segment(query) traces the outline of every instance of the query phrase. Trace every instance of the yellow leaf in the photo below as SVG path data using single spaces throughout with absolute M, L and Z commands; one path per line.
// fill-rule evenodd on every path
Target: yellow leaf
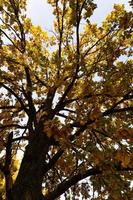
M 118 151 L 116 154 L 115 158 L 119 161 L 121 162 L 122 167 L 127 167 L 129 165 L 130 161 L 130 155 L 126 152 L 122 151 Z

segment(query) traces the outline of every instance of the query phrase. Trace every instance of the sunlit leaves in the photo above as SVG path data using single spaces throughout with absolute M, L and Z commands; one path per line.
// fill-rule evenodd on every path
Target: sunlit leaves
M 76 188 L 72 187 L 70 191 L 66 191 L 66 199 L 72 194 L 76 196 L 81 195 L 85 199 L 91 198 L 88 192 L 88 184 L 93 184 L 93 199 L 123 199 L 131 193 L 129 185 L 132 173 L 124 170 L 132 168 L 133 159 L 131 154 L 132 150 L 133 135 L 132 128 L 133 127 L 132 116 L 133 107 L 132 100 L 133 96 L 132 85 L 132 61 L 130 57 L 132 53 L 132 31 L 131 27 L 132 21 L 132 13 L 125 10 L 124 6 L 114 4 L 113 10 L 107 17 L 101 25 L 93 24 L 88 20 L 95 10 L 96 5 L 93 1 L 73 0 L 50 0 L 48 1 L 53 7 L 53 13 L 55 16 L 53 35 L 49 34 L 39 26 L 34 26 L 31 21 L 25 14 L 26 1 L 0 1 L 0 9 L 2 18 L 1 22 L 0 77 L 1 94 L 0 107 L 0 127 L 1 131 L 0 142 L 0 149 L 5 156 L 6 143 L 9 135 L 13 130 L 12 150 L 14 154 L 22 148 L 24 151 L 25 142 L 20 141 L 20 139 L 27 139 L 29 143 L 40 135 L 48 142 L 49 149 L 45 156 L 45 165 L 47 166 L 58 151 L 62 151 L 56 162 L 52 166 L 44 176 L 44 185 L 47 196 L 51 190 L 56 190 L 57 184 L 64 182 L 79 174 L 82 180 L 82 175 L 88 170 L 98 168 L 101 174 L 92 177 L 83 182 L 77 183 Z M 11 168 L 13 173 L 17 171 L 11 164 Z M 13 175 L 14 179 L 18 175 Z

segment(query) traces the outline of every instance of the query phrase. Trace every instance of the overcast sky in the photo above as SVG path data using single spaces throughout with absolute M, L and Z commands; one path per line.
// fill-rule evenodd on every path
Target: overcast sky
M 52 30 L 52 23 L 53 19 L 51 6 L 47 3 L 47 0 L 27 0 L 28 4 L 27 6 L 28 16 L 30 16 L 32 18 L 32 22 L 36 25 L 40 25 L 46 30 Z M 116 4 L 119 3 L 124 4 L 127 9 L 129 9 L 128 0 L 94 0 L 94 2 L 96 2 L 98 7 L 95 11 L 93 17 L 92 15 L 91 21 L 98 23 L 101 23 L 109 12 L 111 12 L 112 9 L 115 2 Z

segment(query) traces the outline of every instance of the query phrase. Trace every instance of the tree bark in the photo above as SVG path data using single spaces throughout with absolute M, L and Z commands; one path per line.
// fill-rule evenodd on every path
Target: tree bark
M 11 200 L 41 200 L 42 198 L 42 183 L 43 179 L 44 163 L 45 157 L 49 147 L 49 143 L 47 139 L 44 135 L 38 135 L 34 140 L 30 141 L 26 148 L 26 149 L 20 168 L 18 175 L 11 192 Z

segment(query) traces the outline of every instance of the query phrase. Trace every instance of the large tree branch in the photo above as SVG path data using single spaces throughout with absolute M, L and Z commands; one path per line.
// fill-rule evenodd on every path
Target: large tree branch
M 45 81 L 40 79 L 35 73 L 34 75 L 35 77 L 38 82 L 39 83 L 43 86 L 47 87 L 46 88 L 50 87 Z
M 105 97 L 104 96 L 109 98 L 113 98 L 113 96 L 109 94 L 105 94 L 99 93 L 100 94 L 96 93 L 98 94 L 86 94 L 81 98 L 82 97 L 78 97 L 71 99 L 69 99 L 64 101 L 65 97 L 64 99 L 62 95 L 62 102 L 61 100 L 60 101 L 57 105 L 56 108 L 57 111 L 55 112 L 59 111 L 58 112 L 62 110 L 66 110 L 67 108 L 64 107 L 67 106 L 72 103 L 80 100 L 85 100 L 95 97 L 103 97 L 101 96 Z M 128 92 L 126 95 L 125 94 L 123 98 L 111 107 L 112 110 L 118 105 L 123 102 L 123 101 L 132 99 L 133 97 L 133 95 L 131 95 L 129 94 L 133 91 Z M 65 92 L 64 95 L 65 96 L 66 96 Z M 66 92 L 67 94 L 67 89 Z M 61 105 L 61 101 L 62 103 Z
M 10 199 L 10 191 L 12 187 L 13 182 L 11 174 L 11 170 L 10 167 L 12 159 L 12 144 L 13 132 L 11 132 L 8 137 L 6 145 L 6 155 L 4 169 L 5 178 L 6 186 L 6 195 L 7 199 Z
M 19 137 L 14 138 L 13 137 L 12 142 L 14 142 L 22 140 L 29 140 L 29 137 L 25 136 L 21 136 Z
M 22 126 L 18 124 L 9 124 L 1 125 L 0 123 L 0 129 L 11 128 L 24 129 L 25 129 L 29 126 Z
M 52 158 L 49 162 L 49 163 L 44 165 L 44 169 L 43 174 L 46 174 L 48 170 L 49 171 L 52 167 L 54 167 L 55 164 L 62 155 L 64 151 L 65 150 L 60 149 L 59 150 Z
M 120 112 L 128 110 L 128 108 L 124 108 L 120 109 L 122 108 L 118 109 L 115 109 L 115 108 L 126 100 L 129 100 L 133 98 L 132 91 L 133 93 L 133 90 L 130 91 L 126 94 L 124 95 L 122 99 L 121 99 L 117 102 L 109 109 L 106 110 L 103 114 L 103 116 L 105 116 L 112 113 L 116 112 Z M 131 109 L 132 111 L 132 106 Z
M 77 183 L 82 180 L 90 176 L 99 174 L 102 172 L 97 168 L 93 168 L 91 169 L 90 169 L 86 171 L 83 173 L 79 173 L 73 176 L 68 180 L 64 181 L 58 185 L 56 189 L 55 190 L 44 197 L 44 200 L 51 200 L 51 199 L 53 200 L 57 198 L 69 189 L 69 188 Z
M 63 7 L 61 19 L 61 25 L 60 22 L 59 17 L 58 4 L 58 0 L 56 2 L 56 7 L 58 22 L 59 36 L 58 54 L 58 57 L 59 61 L 57 73 L 57 78 L 59 78 L 60 74 L 61 63 L 62 49 L 63 36 L 64 30 L 64 21 L 65 11 L 66 5 L 66 1 L 63 2 Z
M 14 13 L 16 20 L 16 21 L 18 25 L 21 36 L 21 49 L 22 47 L 21 52 L 22 53 L 26 52 L 25 51 L 26 42 L 25 38 L 25 34 L 23 25 L 20 20 L 19 13 L 21 12 L 19 6 L 15 4 L 17 3 L 13 0 L 9 0 L 12 8 L 13 8 Z
M 0 170 L 4 175 L 4 167 L 2 163 L 0 163 Z
M 53 200 L 57 198 L 67 191 L 68 189 L 80 181 L 91 176 L 93 176 L 97 175 L 102 174 L 102 170 L 100 168 L 96 167 L 97 168 L 93 168 L 89 169 L 82 173 L 77 173 L 79 174 L 74 175 L 68 180 L 61 182 L 54 191 L 49 193 L 48 195 L 44 196 L 43 200 L 51 200 L 51 199 Z M 116 167 L 115 165 L 115 170 L 120 172 L 121 171 L 133 171 L 133 168 L 128 168 L 130 167 L 124 168 L 120 166 L 118 164 Z
M 25 71 L 27 84 L 27 94 L 24 90 L 25 96 L 27 98 L 29 109 L 29 128 L 31 133 L 33 130 L 32 124 L 34 121 L 35 128 L 37 125 L 36 114 L 36 110 L 33 102 L 32 93 L 32 89 L 33 87 L 31 77 L 30 72 L 28 67 L 25 67 Z
M 129 111 L 133 112 L 133 107 L 125 107 L 127 108 L 122 108 L 118 109 L 110 110 L 104 113 L 104 116 L 107 115 L 115 113 L 124 112 Z
M 76 43 L 77 41 L 76 48 L 76 68 L 73 76 L 71 81 L 66 88 L 66 89 L 63 94 L 60 100 L 57 104 L 55 108 L 55 113 L 59 111 L 64 108 L 65 104 L 64 103 L 64 99 L 65 101 L 66 97 L 73 87 L 74 84 L 76 80 L 80 65 L 80 42 L 79 33 L 80 19 L 79 12 L 80 12 L 79 8 L 80 10 L 79 5 L 79 1 L 77 0 L 76 3 Z
M 8 106 L 4 105 L 2 106 L 0 106 L 0 109 L 4 109 L 2 110 L 7 109 L 15 109 L 16 107 L 17 106 L 12 106 L 8 105 L 10 106 L 6 105 Z

